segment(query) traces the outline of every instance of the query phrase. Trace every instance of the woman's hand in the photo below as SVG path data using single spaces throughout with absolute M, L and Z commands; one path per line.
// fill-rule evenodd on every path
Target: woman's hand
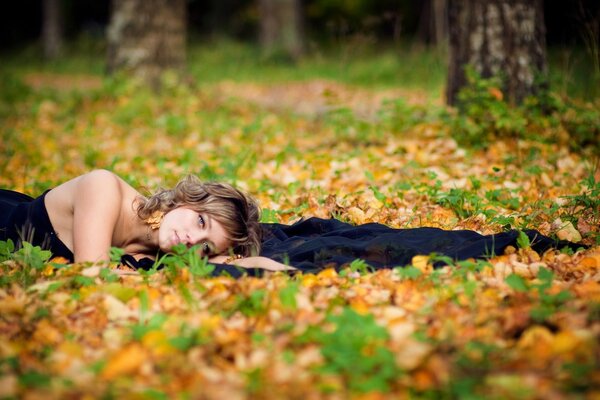
M 227 263 L 245 268 L 261 268 L 267 270 L 273 271 L 277 271 L 296 270 L 296 268 L 283 264 L 271 259 L 265 257 L 257 256 L 252 257 L 248 257 L 239 259 L 235 259 Z M 231 258 L 226 255 L 219 255 L 221 256 L 216 256 L 209 259 L 209 262 L 218 263 L 224 263 Z

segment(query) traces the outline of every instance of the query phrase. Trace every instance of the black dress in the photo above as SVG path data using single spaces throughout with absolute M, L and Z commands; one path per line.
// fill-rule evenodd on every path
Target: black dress
M 456 261 L 472 258 L 489 258 L 495 255 L 501 255 L 509 245 L 515 246 L 519 232 L 514 230 L 491 235 L 484 235 L 468 230 L 451 231 L 428 227 L 405 229 L 395 229 L 381 224 L 373 223 L 355 226 L 333 219 L 308 218 L 292 225 L 274 224 L 263 224 L 263 241 L 261 255 L 283 262 L 288 261 L 290 265 L 305 271 L 314 271 L 329 265 L 341 266 L 357 259 L 365 260 L 371 267 L 380 268 L 410 265 L 413 256 L 435 254 L 447 256 Z M 575 249 L 579 246 L 569 242 L 553 240 L 534 230 L 525 230 L 533 249 L 540 253 L 550 248 L 561 248 L 567 246 Z M 444 265 L 441 261 L 436 265 Z
M 469 230 L 451 231 L 428 227 L 407 229 L 396 229 L 375 223 L 354 226 L 334 219 L 309 218 L 290 225 L 276 224 L 261 224 L 263 232 L 263 241 L 260 255 L 291 265 L 305 272 L 314 272 L 331 265 L 341 267 L 357 259 L 365 260 L 373 269 L 409 265 L 414 255 L 427 255 L 434 253 L 447 256 L 455 260 L 464 260 L 470 258 L 486 258 L 502 254 L 508 245 L 516 246 L 518 231 L 514 230 L 491 235 L 482 235 Z M 36 199 L 14 191 L 0 190 L 0 240 L 12 239 L 18 248 L 24 240 L 52 251 L 53 256 L 61 256 L 73 262 L 73 254 L 60 240 L 52 227 L 44 203 L 46 192 Z M 550 248 L 560 248 L 566 246 L 577 248 L 576 244 L 551 239 L 534 230 L 525 230 L 533 249 L 541 253 Z M 217 275 L 225 272 L 235 277 L 245 274 L 260 275 L 263 271 L 259 269 L 243 269 L 229 265 L 217 265 L 213 273 Z M 137 260 L 126 254 L 121 261 L 134 268 L 149 269 L 154 265 L 154 260 L 147 258 Z
M 54 257 L 60 256 L 65 258 L 71 262 L 73 261 L 73 254 L 59 238 L 53 228 L 47 213 L 44 201 L 47 191 L 35 199 L 22 193 L 0 189 L 0 240 L 4 241 L 11 239 L 17 249 L 21 247 L 21 243 L 25 241 L 51 251 Z

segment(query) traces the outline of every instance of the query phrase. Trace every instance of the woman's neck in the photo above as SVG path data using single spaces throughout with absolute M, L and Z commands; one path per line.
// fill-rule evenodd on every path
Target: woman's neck
M 154 230 L 143 220 L 137 215 L 136 206 L 136 199 L 133 199 L 131 208 L 123 220 L 123 224 L 119 227 L 119 231 L 117 237 L 121 239 L 114 242 L 118 243 L 117 247 L 124 249 L 127 254 L 138 255 L 142 255 L 155 256 L 159 248 L 158 243 L 158 230 Z

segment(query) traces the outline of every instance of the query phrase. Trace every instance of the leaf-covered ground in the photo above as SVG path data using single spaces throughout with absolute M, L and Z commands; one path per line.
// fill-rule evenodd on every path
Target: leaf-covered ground
M 200 85 L 169 84 L 159 96 L 128 82 L 38 74 L 3 83 L 4 100 L 0 105 L 0 185 L 34 195 L 93 168 L 109 168 L 135 186 L 148 190 L 172 185 L 185 173 L 232 182 L 256 196 L 264 210 L 264 221 L 292 222 L 308 216 L 333 217 L 354 223 L 379 222 L 402 228 L 426 226 L 494 233 L 510 228 L 530 228 L 589 246 L 585 250 L 536 253 L 524 243 L 487 262 L 472 260 L 433 270 L 429 254 L 414 258 L 411 265 L 369 273 L 359 261 L 344 270 L 292 276 L 279 273 L 236 279 L 205 276 L 210 267 L 181 257 L 172 263 L 179 267 L 137 276 L 117 276 L 109 266 L 94 279 L 81 274 L 85 265 L 65 265 L 59 260 L 44 261 L 44 254 L 31 248 L 9 255 L 1 247 L 0 304 L 0 398 L 205 398 L 209 399 L 280 398 L 523 398 L 598 398 L 600 394 L 600 198 L 600 171 L 596 154 L 584 148 L 576 151 L 558 141 L 501 139 L 479 149 L 461 146 L 452 136 L 449 123 L 429 112 L 442 106 L 417 90 L 372 90 L 322 80 L 280 84 L 219 82 Z

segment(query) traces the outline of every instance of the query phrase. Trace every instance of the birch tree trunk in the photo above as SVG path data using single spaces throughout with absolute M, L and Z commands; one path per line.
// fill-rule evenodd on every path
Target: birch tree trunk
M 536 93 L 545 79 L 546 69 L 546 54 L 545 31 L 542 0 L 450 0 L 449 5 L 450 53 L 447 89 L 447 101 L 451 106 L 456 104 L 458 91 L 466 84 L 465 68 L 468 64 L 481 76 L 485 78 L 499 76 L 503 83 L 502 91 L 507 101 L 514 104 L 520 103 L 525 97 Z
M 46 59 L 55 59 L 60 55 L 63 43 L 62 18 L 61 0 L 43 0 L 43 14 L 42 33 L 41 37 L 43 50 L 43 54 Z
M 302 19 L 301 4 L 300 0 L 259 0 L 260 24 L 260 41 L 264 56 L 272 56 L 278 54 L 288 57 L 292 59 L 297 59 L 303 55 L 304 51 L 304 36 Z
M 181 72 L 185 64 L 186 54 L 186 0 L 113 0 L 110 21 L 107 33 L 108 48 L 107 61 L 107 68 L 109 73 L 124 70 L 144 79 L 155 88 L 159 86 L 162 73 L 169 69 Z

